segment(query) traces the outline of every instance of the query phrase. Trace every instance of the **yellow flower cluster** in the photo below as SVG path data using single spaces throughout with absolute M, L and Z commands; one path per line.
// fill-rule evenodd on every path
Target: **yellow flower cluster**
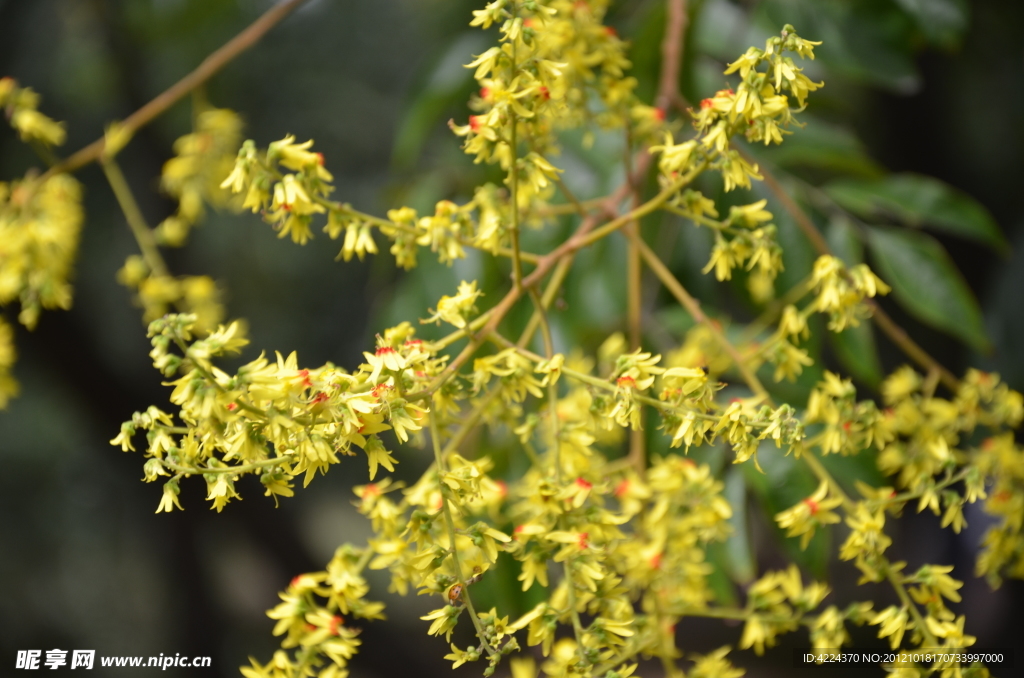
M 22 181 L 0 182 L 0 308 L 16 300 L 20 303 L 19 322 L 33 330 L 43 309 L 70 309 L 72 302 L 72 288 L 70 281 L 82 223 L 81 185 L 66 173 L 48 174 L 41 179 L 30 173 Z M 19 87 L 14 78 L 4 77 L 0 79 L 0 109 L 23 141 L 46 148 L 63 144 L 66 136 L 63 123 L 54 121 L 37 110 L 41 97 L 31 89 Z M 19 386 L 11 372 L 16 356 L 13 330 L 0 316 L 0 409 L 4 409 L 11 398 L 18 394 Z
M 221 187 L 222 179 L 232 166 L 240 140 L 241 121 L 234 112 L 224 109 L 206 109 L 195 116 L 195 130 L 177 139 L 174 145 L 176 155 L 164 164 L 161 187 L 179 203 L 176 213 L 166 218 L 154 229 L 149 229 L 135 205 L 129 189 L 113 159 L 131 136 L 122 124 L 111 125 L 106 132 L 104 168 L 141 249 L 141 254 L 129 256 L 117 274 L 117 281 L 135 292 L 134 302 L 143 308 L 143 323 L 149 323 L 174 310 L 195 315 L 196 320 L 192 329 L 200 335 L 213 330 L 224 318 L 224 310 L 220 302 L 221 293 L 213 279 L 207 276 L 172 276 L 159 253 L 158 245 L 177 247 L 184 245 L 190 231 L 204 216 L 206 206 L 238 208 L 237 199 Z
M 560 146 L 556 134 L 559 130 L 577 127 L 588 121 L 596 108 L 596 123 L 610 129 L 627 123 L 642 138 L 660 128 L 665 112 L 641 104 L 633 94 L 635 79 L 622 77 L 629 64 L 624 54 L 626 45 L 602 21 L 608 2 L 601 0 L 586 3 L 561 0 L 543 3 L 493 1 L 474 13 L 473 25 L 485 28 L 498 23 L 501 36 L 499 45 L 489 48 L 468 65 L 481 88 L 470 104 L 479 114 L 470 116 L 467 125 L 451 125 L 455 133 L 466 138 L 464 148 L 477 162 L 496 163 L 508 173 L 505 182 L 514 195 L 517 207 L 525 210 L 536 201 L 550 199 L 559 171 L 546 158 L 558 153 Z M 519 157 L 518 141 L 528 139 L 531 152 Z
M 221 187 L 224 177 L 230 172 L 241 141 L 242 122 L 235 112 L 225 109 L 207 109 L 196 115 L 196 126 L 194 131 L 177 139 L 174 145 L 176 155 L 164 164 L 160 186 L 180 203 L 177 212 L 160 223 L 155 234 L 160 243 L 171 246 L 183 246 L 191 228 L 202 219 L 206 204 L 221 208 L 231 204 L 231 194 Z
M 849 327 L 857 327 L 860 319 L 870 314 L 865 299 L 889 293 L 890 288 L 865 265 L 861 264 L 848 269 L 837 257 L 825 256 L 819 257 L 808 280 L 797 288 L 802 295 L 813 291 L 816 297 L 801 309 L 792 304 L 783 307 L 776 331 L 755 349 L 754 359 L 767 361 L 775 366 L 774 381 L 795 380 L 813 361 L 807 351 L 797 345 L 811 336 L 807 321 L 816 312 L 829 315 L 828 329 L 839 333 Z M 737 248 L 732 243 L 721 245 L 727 254 L 720 255 L 719 262 Z M 757 298 L 756 280 L 751 276 L 752 295 Z M 766 295 L 772 295 L 771 280 L 766 279 Z M 761 202 L 744 208 L 734 208 L 732 210 L 764 207 Z M 828 379 L 839 389 L 833 374 Z M 744 246 L 739 244 L 740 251 L 744 251 Z
M 887 294 L 891 288 L 877 277 L 865 264 L 859 264 L 847 270 L 842 261 L 835 257 L 826 255 L 819 258 L 815 263 L 812 274 L 812 281 L 817 295 L 814 305 L 814 310 L 831 315 L 828 328 L 839 333 L 848 326 L 857 327 L 860 319 L 869 313 L 863 304 L 863 299 Z
M 7 118 L 12 126 L 19 134 L 22 141 L 29 142 L 39 142 L 47 146 L 58 146 L 64 143 L 66 134 L 63 123 L 54 121 L 38 110 L 40 96 L 30 88 L 21 88 L 12 77 L 2 77 L 0 81 L 0 109 L 4 109 Z
M 822 86 L 809 80 L 785 53 L 792 52 L 803 58 L 814 58 L 813 47 L 821 43 L 799 39 L 792 26 L 786 25 L 780 35 L 769 38 L 764 49 L 750 48 L 742 57 L 727 68 L 726 74 L 739 73 L 741 81 L 735 89 L 727 88 L 701 101 L 699 109 L 693 113 L 695 127 L 703 133 L 699 148 L 706 154 L 714 153 L 712 166 L 721 172 L 727 192 L 738 186 L 750 188 L 750 179 L 761 179 L 756 166 L 750 165 L 737 150 L 730 147 L 730 138 L 741 132 L 750 142 L 781 143 L 787 127 L 795 122 L 794 113 L 804 107 L 807 93 Z M 791 106 L 790 96 L 795 99 L 796 109 Z
M 343 677 L 360 641 L 342 617 L 381 618 L 381 605 L 369 602 L 364 569 L 389 571 L 391 591 L 435 595 L 438 605 L 421 619 L 428 634 L 445 637 L 453 667 L 482 661 L 486 677 L 523 644 L 539 647 L 545 661 L 511 660 L 513 678 L 624 678 L 636 672 L 640 657 L 657 657 L 670 675 L 681 675 L 674 625 L 682 616 L 720 618 L 745 622 L 734 647 L 762 653 L 784 634 L 806 627 L 816 648 L 835 648 L 849 642 L 848 623 L 872 625 L 895 646 L 969 645 L 973 640 L 943 601 L 958 599 L 960 585 L 946 566 L 926 565 L 911 575 L 887 558 L 886 520 L 911 502 L 942 514 L 943 527 L 963 528 L 963 505 L 980 501 L 999 521 L 989 530 L 978 568 L 994 580 L 1024 568 L 1021 502 L 1024 454 L 1011 433 L 1024 416 L 1024 402 L 994 376 L 971 371 L 950 399 L 935 397 L 938 376 L 901 368 L 882 384 L 883 406 L 858 398 L 853 383 L 827 371 L 803 408 L 776 403 L 749 372 L 771 362 L 776 380 L 795 379 L 812 360 L 803 348 L 812 313 L 827 314 L 834 332 L 854 325 L 867 314 L 865 300 L 889 290 L 865 265 L 847 268 L 835 257 L 821 257 L 765 341 L 736 348 L 723 337 L 728 329 L 690 309 L 698 324 L 664 357 L 611 336 L 593 359 L 556 353 L 539 286 L 558 259 L 655 210 L 671 211 L 715 232 L 708 268 L 722 282 L 744 267 L 754 299 L 769 300 L 783 260 L 766 200 L 732 205 L 725 216 L 690 183 L 706 169 L 720 172 L 726 190 L 749 186 L 761 175 L 731 142 L 740 133 L 752 142 L 779 143 L 817 85 L 802 74 L 792 57 L 813 58 L 813 46 L 788 27 L 728 67 L 740 83 L 704 100 L 692 116 L 698 135 L 677 143 L 660 110 L 637 101 L 622 41 L 602 24 L 605 0 L 495 0 L 474 13 L 473 26 L 498 28 L 499 42 L 469 63 L 480 86 L 467 125 L 451 125 L 470 155 L 505 171 L 504 186 L 484 184 L 463 205 L 442 199 L 428 215 L 403 206 L 380 219 L 330 199 L 332 176 L 311 142 L 288 136 L 261 152 L 251 140 L 242 144 L 229 175 L 219 184 L 297 243 L 309 241 L 318 214 L 345 261 L 378 253 L 378 230 L 401 268 L 414 267 L 421 246 L 449 265 L 473 249 L 513 259 L 513 288 L 496 304 L 471 280 L 441 298 L 422 322 L 451 325 L 451 335 L 422 342 L 407 322 L 386 330 L 353 372 L 331 364 L 302 370 L 295 355 L 257 358 L 228 374 L 215 363 L 246 344 L 239 322 L 203 334 L 196 314 L 167 315 L 150 324 L 154 364 L 170 381 L 174 415 L 154 407 L 135 414 L 111 443 L 133 451 L 137 433 L 146 432 L 146 480 L 165 480 L 158 512 L 178 508 L 179 482 L 200 475 L 215 510 L 238 497 L 235 484 L 245 474 L 258 474 L 268 497 L 291 496 L 298 476 L 306 483 L 348 455 L 366 454 L 370 483 L 355 488 L 358 508 L 374 530 L 365 548 L 341 547 L 325 571 L 297 576 L 270 613 L 283 646 L 270 662 L 242 669 L 247 678 Z M 608 460 L 606 452 L 657 417 L 670 447 L 718 447 L 735 463 L 758 462 L 758 449 L 771 443 L 809 466 L 819 482 L 810 495 L 774 516 L 778 525 L 804 549 L 819 531 L 845 530 L 838 555 L 860 569 L 864 581 L 890 581 L 901 604 L 876 612 L 870 603 L 823 607 L 829 588 L 805 580 L 796 566 L 764 574 L 745 586 L 738 605 L 724 604 L 713 588 L 713 549 L 729 538 L 734 510 L 713 467 L 673 453 Z M 660 193 L 629 215 L 594 223 L 545 256 L 519 250 L 519 223 L 542 224 L 567 205 L 550 204 L 562 180 L 553 162 L 560 130 L 591 125 L 619 128 L 657 157 Z M 523 591 L 539 591 L 540 602 L 520 617 L 473 606 L 477 588 L 499 565 L 517 568 Z M 858 498 L 828 473 L 822 455 L 872 455 L 892 487 L 857 486 Z M 519 446 L 530 463 L 526 472 L 508 470 L 463 445 L 480 421 Z M 532 328 L 515 344 L 498 331 L 505 312 L 530 295 L 546 355 L 529 350 Z M 390 478 L 407 444 L 433 446 L 433 464 L 409 487 Z M 688 676 L 736 678 L 726 647 L 693 659 Z M 723 402 L 720 375 L 737 368 L 752 389 Z M 459 622 L 468 620 L 476 636 L 466 648 L 450 643 Z M 193 177 L 186 168 L 199 135 L 178 148 L 181 177 Z M 134 259 L 132 281 L 153 280 L 142 259 Z M 584 220 L 596 213 L 562 190 Z M 453 359 L 444 350 L 465 338 L 469 346 Z
M 316 675 L 322 678 L 345 678 L 349 675 L 346 666 L 361 643 L 358 637 L 359 629 L 347 626 L 345 617 L 370 620 L 384 619 L 382 603 L 365 600 L 369 587 L 362 573 L 371 555 L 369 550 L 360 551 L 343 545 L 336 552 L 324 571 L 296 576 L 285 591 L 280 594 L 282 602 L 267 614 L 277 621 L 273 633 L 284 638 L 281 648 L 266 665 L 262 665 L 250 657 L 251 665 L 240 670 L 248 678 L 290 678 L 297 675 Z M 298 647 L 296 661 L 285 650 Z
M 763 654 L 765 647 L 773 647 L 779 634 L 796 630 L 801 614 L 817 607 L 827 595 L 829 591 L 827 587 L 815 581 L 808 586 L 803 586 L 799 569 L 794 565 L 785 571 L 770 572 L 752 584 L 747 591 L 748 607 L 752 614 L 746 621 L 739 648 L 753 648 L 758 655 Z
M 16 350 L 14 340 L 14 329 L 0 317 L 0 409 L 5 408 L 11 398 L 17 396 L 19 389 L 19 384 L 11 373 L 16 357 Z
M 35 327 L 42 309 L 69 309 L 72 303 L 72 288 L 70 282 L 83 216 L 81 205 L 81 187 L 75 179 L 65 174 L 55 174 L 42 181 L 28 179 L 9 183 L 0 182 L 0 307 L 18 299 L 21 306 L 19 321 L 30 329 Z
M 220 302 L 221 293 L 213 279 L 207 276 L 172 276 L 161 270 L 157 272 L 152 270 L 142 255 L 130 255 L 117 273 L 117 281 L 136 292 L 135 302 L 143 308 L 143 323 L 149 323 L 164 316 L 173 309 L 193 314 L 195 318 L 194 332 L 203 334 L 212 330 L 224 320 L 224 309 Z
M 238 350 L 248 342 L 238 321 L 194 341 L 195 315 L 169 315 L 150 324 L 153 365 L 167 377 L 175 377 L 170 401 L 181 408 L 178 416 L 186 427 L 176 427 L 171 416 L 155 408 L 134 415 L 112 442 L 126 451 L 134 450 L 132 439 L 137 430 L 148 430 L 146 480 L 172 475 L 159 510 L 170 510 L 180 477 L 190 475 L 205 475 L 210 499 L 218 510 L 237 495 L 233 485 L 239 474 L 259 472 L 268 496 L 292 496 L 291 478 L 305 473 L 304 485 L 338 461 L 338 455 L 352 455 L 353 444 L 367 453 L 371 479 L 379 465 L 393 471 L 394 461 L 376 434 L 392 428 L 401 443 L 420 428 L 424 409 L 401 395 L 421 387 L 442 368 L 444 360 L 433 360 L 429 347 L 413 337 L 413 331 L 407 324 L 386 332 L 374 354 L 366 354 L 368 362 L 352 375 L 329 364 L 315 370 L 299 369 L 295 353 L 271 362 L 261 355 L 230 376 L 213 366 L 212 359 Z

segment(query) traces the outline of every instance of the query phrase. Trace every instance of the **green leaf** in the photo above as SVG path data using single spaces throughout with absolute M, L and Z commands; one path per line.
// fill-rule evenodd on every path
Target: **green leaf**
M 881 487 L 891 481 L 878 469 L 877 459 L 878 455 L 877 449 L 870 447 L 854 455 L 823 455 L 820 459 L 822 464 L 849 495 L 856 497 L 860 495 L 856 490 L 856 481 L 860 481 L 872 487 Z
M 982 205 L 969 196 L 934 178 L 915 174 L 895 174 L 876 180 L 843 180 L 830 183 L 824 188 L 831 198 L 849 211 L 868 219 L 892 219 L 913 227 L 928 226 L 935 230 L 947 232 L 985 244 L 1000 252 L 1008 251 L 1008 244 L 993 218 Z
M 707 562 L 712 566 L 711 571 L 706 580 L 714 601 L 723 606 L 734 606 L 738 604 L 738 599 L 733 582 L 729 577 L 728 570 L 729 557 L 723 544 L 715 542 L 708 545 L 706 552 Z
M 464 67 L 467 54 L 483 51 L 483 39 L 477 31 L 464 33 L 454 40 L 449 48 L 439 57 L 425 79 L 417 88 L 401 119 L 392 154 L 392 160 L 396 168 L 407 169 L 415 163 L 430 135 L 440 125 L 440 119 L 446 111 L 460 108 L 473 88 L 472 71 Z
M 825 232 L 826 240 L 833 254 L 841 259 L 849 268 L 863 262 L 863 245 L 854 225 L 846 215 L 838 215 L 831 218 Z
M 881 167 L 869 157 L 859 139 L 851 132 L 845 128 L 820 121 L 805 115 L 801 120 L 807 124 L 795 133 L 785 138 L 785 143 L 762 150 L 763 146 L 755 145 L 750 149 L 760 156 L 784 169 L 796 167 L 820 169 L 867 178 L 874 178 L 883 174 Z
M 848 327 L 842 332 L 829 332 L 829 338 L 830 344 L 838 360 L 850 373 L 855 378 L 872 388 L 876 388 L 883 378 L 881 362 L 878 356 L 875 339 L 870 322 L 862 322 L 858 327 Z
M 869 231 L 869 242 L 878 271 L 883 279 L 892 286 L 895 297 L 911 314 L 923 322 L 958 338 L 980 351 L 988 352 L 989 341 L 986 335 L 979 306 L 970 289 L 942 246 L 929 235 L 905 229 L 873 227 Z
M 823 2 L 819 0 L 777 0 L 769 3 L 759 3 L 766 13 L 774 6 L 776 16 L 787 16 L 786 20 L 799 28 L 802 34 L 824 42 L 815 52 L 830 72 L 876 84 L 901 94 L 911 94 L 920 88 L 920 77 L 916 69 L 911 37 L 914 25 L 907 15 L 891 3 L 881 2 Z
M 812 494 L 819 483 L 804 463 L 768 442 L 759 445 L 758 460 L 764 472 L 758 471 L 751 460 L 741 465 L 746 482 L 758 499 L 764 520 L 770 524 L 772 531 L 791 560 L 807 570 L 815 577 L 825 577 L 829 560 L 829 541 L 827 529 L 818 529 L 805 551 L 799 548 L 799 539 L 786 537 L 785 530 L 780 528 L 774 518 L 776 514 L 791 507 Z
M 756 565 L 753 554 L 750 527 L 747 514 L 747 483 L 745 482 L 742 469 L 732 465 L 725 473 L 724 497 L 728 500 L 733 509 L 733 514 L 730 520 L 732 531 L 724 546 L 727 557 L 726 565 L 733 580 L 743 584 L 749 583 L 756 577 Z
M 967 28 L 968 20 L 968 9 L 964 0 L 896 0 L 897 4 L 911 17 L 930 42 L 946 47 L 956 47 Z

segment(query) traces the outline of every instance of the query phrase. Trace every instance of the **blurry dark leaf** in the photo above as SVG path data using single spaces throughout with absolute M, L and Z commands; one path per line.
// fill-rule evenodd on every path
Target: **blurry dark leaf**
M 829 336 L 831 345 L 841 365 L 850 372 L 852 376 L 875 389 L 881 381 L 883 376 L 881 363 L 878 356 L 876 343 L 870 322 L 865 321 L 856 327 L 849 327 L 839 333 L 831 332 Z
M 794 562 L 808 570 L 814 577 L 824 577 L 829 557 L 828 546 L 828 535 L 826 530 L 818 530 L 805 551 L 800 549 L 798 538 L 788 538 L 773 518 L 778 513 L 793 506 L 812 494 L 819 483 L 804 463 L 776 448 L 772 443 L 761 444 L 758 454 L 758 460 L 764 472 L 758 471 L 751 460 L 743 464 L 744 477 L 758 498 L 761 506 L 761 512 L 770 523 L 787 554 Z
M 1024 336 L 1024 317 L 1021 292 L 1024 288 L 1024 230 L 1020 230 L 1014 241 L 1014 256 L 993 275 L 992 287 L 985 304 L 987 325 L 995 347 L 994 360 L 983 367 L 999 371 L 1003 379 L 1015 390 L 1024 390 L 1024 352 L 1019 349 L 1020 337 Z
M 873 448 L 868 448 L 855 455 L 849 456 L 831 454 L 820 457 L 822 463 L 830 473 L 850 496 L 856 498 L 860 496 L 856 489 L 855 481 L 860 481 L 872 487 L 880 487 L 887 484 L 887 477 L 878 469 L 877 460 L 877 450 Z
M 756 575 L 756 564 L 753 557 L 750 530 L 747 514 L 747 484 L 740 469 L 734 466 L 726 470 L 724 496 L 733 508 L 733 514 L 731 520 L 732 532 L 725 544 L 726 564 L 732 579 L 742 584 L 749 583 Z
M 841 333 L 829 332 L 830 343 L 839 361 L 854 377 L 872 387 L 876 387 L 882 378 L 882 368 L 870 323 L 865 322 L 856 327 L 849 327 Z M 841 258 L 849 267 L 863 262 L 863 246 L 852 224 L 846 218 L 838 217 L 832 219 L 826 232 L 827 239 L 832 252 Z
M 980 242 L 1002 252 L 1008 249 L 1007 243 L 994 220 L 985 208 L 971 197 L 934 178 L 913 174 L 895 174 L 878 180 L 844 180 L 831 183 L 824 188 L 832 198 L 843 207 L 864 218 L 892 218 L 911 226 L 926 226 Z
M 735 587 L 729 577 L 729 554 L 723 544 L 719 543 L 708 544 L 707 558 L 712 567 L 711 573 L 708 577 L 708 585 L 717 604 L 729 606 L 737 604 L 739 600 L 736 596 Z
M 739 604 L 734 585 L 728 574 L 729 564 L 729 557 L 725 546 L 720 543 L 713 543 L 708 546 L 706 553 L 707 562 L 712 566 L 711 572 L 707 578 L 707 584 L 711 591 L 713 598 L 720 606 L 734 606 Z
M 776 281 L 776 290 L 781 295 L 804 281 L 811 272 L 816 256 L 810 243 L 786 211 L 770 195 L 769 200 L 769 208 L 774 216 L 778 231 L 778 241 L 783 249 L 783 269 L 779 274 Z
M 925 35 L 930 42 L 946 47 L 952 47 L 958 44 L 968 24 L 968 8 L 965 0 L 896 0 L 897 4 L 913 18 L 916 24 Z
M 883 279 L 892 286 L 894 295 L 903 307 L 920 320 L 960 339 L 981 351 L 988 351 L 989 343 L 982 321 L 981 311 L 972 292 L 942 246 L 930 236 L 920 232 L 903 229 L 872 227 L 869 231 L 869 240 L 878 272 Z
M 781 168 L 806 167 L 870 178 L 880 176 L 883 172 L 882 168 L 869 157 L 860 141 L 847 129 L 805 116 L 800 119 L 807 124 L 803 128 L 786 137 L 783 144 L 765 150 L 762 155 Z
M 468 94 L 472 88 L 472 70 L 464 68 L 464 64 L 470 61 L 467 55 L 482 51 L 483 41 L 481 34 L 475 32 L 467 32 L 453 40 L 449 48 L 438 60 L 431 70 L 429 76 L 406 107 L 396 137 L 392 155 L 393 163 L 400 168 L 408 168 L 416 161 L 430 135 L 441 123 L 441 117 L 447 111 L 457 107 L 463 107 Z M 465 124 L 465 120 L 458 120 L 459 124 Z
M 915 65 L 912 35 L 915 26 L 906 14 L 890 2 L 883 0 L 863 0 L 859 2 L 823 2 L 819 0 L 763 0 L 755 11 L 762 16 L 758 24 L 772 27 L 772 32 L 779 30 L 784 23 L 792 23 L 804 38 L 822 42 L 815 52 L 824 66 L 832 73 L 881 86 L 893 91 L 906 94 L 918 90 L 920 79 Z M 820 78 L 817 64 L 802 63 L 816 81 Z
M 655 97 L 661 60 L 661 39 L 664 32 L 665 15 L 664 2 L 650 3 L 646 11 L 638 12 L 629 26 L 624 27 L 627 31 L 632 44 L 630 58 L 634 66 L 633 75 L 638 79 L 637 94 L 643 101 L 652 101 Z

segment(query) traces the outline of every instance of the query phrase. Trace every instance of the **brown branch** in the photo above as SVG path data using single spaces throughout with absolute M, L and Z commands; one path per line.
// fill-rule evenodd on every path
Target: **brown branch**
M 306 0 L 283 0 L 269 9 L 248 27 L 206 58 L 197 68 L 125 119 L 120 128 L 129 136 L 153 120 L 190 92 L 204 83 L 239 55 L 254 45 L 274 26 Z M 60 173 L 72 172 L 100 158 L 105 151 L 105 138 L 100 138 L 49 169 L 41 179 Z
M 666 0 L 666 28 L 661 48 L 662 54 L 662 65 L 658 93 L 655 102 L 655 106 L 666 112 L 674 105 L 681 103 L 682 99 L 678 90 L 678 86 L 684 35 L 687 18 L 687 0 Z
M 660 259 L 642 240 L 634 239 L 646 263 L 668 290 L 686 309 L 696 321 L 706 326 L 719 344 L 730 356 L 744 380 L 755 394 L 767 404 L 772 402 L 771 397 L 757 377 L 744 362 L 738 351 L 728 340 L 721 331 L 703 312 L 698 301 L 692 297 Z M 632 237 L 627 231 L 628 236 Z
M 957 392 L 960 387 L 960 382 L 956 376 L 936 360 L 915 342 L 881 307 L 875 300 L 867 298 L 866 302 L 872 312 L 872 318 L 877 326 L 896 344 L 903 350 L 906 355 L 930 372 L 934 371 L 942 382 L 950 391 Z
M 679 99 L 678 84 L 686 16 L 686 0 L 666 0 L 666 18 L 664 35 L 661 48 L 662 52 L 661 74 L 655 106 L 665 113 Z M 643 241 L 639 218 L 625 225 L 624 230 L 628 240 L 626 276 L 627 298 L 627 323 L 630 349 L 640 349 L 642 340 L 643 310 L 643 265 L 638 243 Z M 632 195 L 632 209 L 636 210 L 642 203 L 642 175 L 635 175 L 631 166 L 632 140 L 627 126 L 625 158 L 627 175 Z M 630 434 L 629 457 L 638 472 L 642 473 L 646 465 L 645 433 L 640 429 L 631 429 Z
M 832 255 L 831 250 L 826 240 L 808 215 L 792 198 L 781 185 L 772 173 L 762 166 L 759 166 L 759 170 L 762 175 L 765 184 L 808 239 L 819 255 Z M 753 163 L 753 158 L 743 149 L 739 149 L 741 156 L 749 162 Z

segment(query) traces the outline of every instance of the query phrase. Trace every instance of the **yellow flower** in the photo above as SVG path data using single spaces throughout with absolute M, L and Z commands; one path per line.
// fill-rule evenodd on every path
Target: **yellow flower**
M 466 327 L 466 320 L 475 310 L 475 301 L 484 294 L 477 289 L 477 283 L 475 280 L 469 283 L 461 281 L 456 296 L 442 296 L 437 305 L 437 311 L 429 318 L 420 322 L 439 322 L 443 320 L 461 329 Z
M 908 628 L 913 628 L 914 624 L 910 623 L 907 608 L 903 607 L 890 606 L 870 619 L 869 623 L 880 627 L 878 633 L 879 638 L 889 637 L 890 647 L 895 650 L 899 647 L 905 632 Z
M 771 221 L 773 217 L 771 213 L 764 209 L 767 203 L 767 199 L 763 199 L 755 203 L 742 206 L 731 206 L 728 220 L 730 223 L 744 226 L 748 228 L 754 228 L 759 224 L 764 222 Z
M 306 215 L 314 213 L 321 213 L 325 211 L 324 207 L 313 202 L 300 181 L 292 174 L 286 174 L 274 187 L 272 209 L 282 209 L 287 212 L 296 215 Z
M 823 481 L 813 494 L 792 507 L 777 514 L 774 518 L 780 527 L 788 530 L 787 537 L 801 536 L 801 549 L 805 549 L 813 535 L 816 527 L 840 522 L 840 517 L 831 510 L 841 505 L 842 499 L 835 497 L 828 497 L 829 491 L 828 484 Z
M 675 145 L 671 132 L 666 132 L 664 145 L 653 146 L 649 149 L 651 153 L 660 152 L 659 168 L 663 174 L 670 175 L 674 173 L 683 172 L 689 167 L 690 161 L 697 144 L 693 139 Z
M 16 396 L 19 391 L 19 384 L 10 373 L 16 358 L 16 353 L 13 339 L 14 333 L 12 328 L 0 316 L 0 409 L 4 409 L 11 398 Z
M 420 619 L 432 622 L 428 630 L 428 635 L 439 635 L 444 632 L 447 641 L 450 641 L 450 637 L 454 629 L 463 608 L 449 605 L 433 611 L 427 615 L 419 617 Z
M 733 666 L 726 657 L 730 649 L 728 645 L 702 656 L 697 654 L 694 658 L 694 665 L 688 674 L 691 678 L 740 678 L 746 673 L 745 669 Z
M 174 507 L 183 510 L 178 500 L 178 495 L 180 491 L 176 481 L 170 480 L 164 484 L 162 498 L 155 513 L 166 512 L 170 513 Z

